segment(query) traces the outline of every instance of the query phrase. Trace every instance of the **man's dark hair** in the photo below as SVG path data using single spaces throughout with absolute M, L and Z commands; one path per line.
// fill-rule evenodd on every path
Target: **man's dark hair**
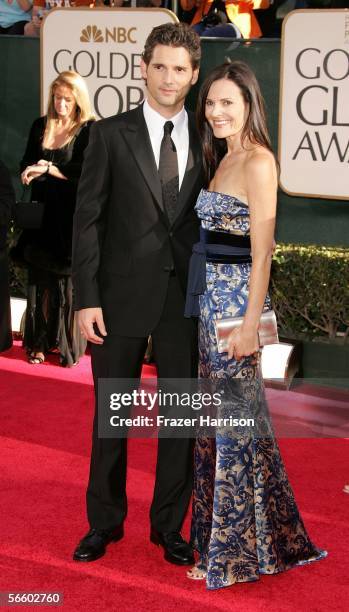
M 200 38 L 196 32 L 186 23 L 167 23 L 153 28 L 146 41 L 142 57 L 146 65 L 150 63 L 154 49 L 157 45 L 161 45 L 175 47 L 184 47 L 188 52 L 190 56 L 192 67 L 194 69 L 198 68 L 200 64 L 201 53 Z

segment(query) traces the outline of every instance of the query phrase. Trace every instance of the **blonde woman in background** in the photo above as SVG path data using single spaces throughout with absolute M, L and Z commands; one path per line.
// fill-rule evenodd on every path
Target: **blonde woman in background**
M 59 352 L 61 366 L 74 366 L 85 349 L 85 344 L 75 326 L 72 302 L 71 257 L 72 226 L 78 181 L 81 173 L 84 151 L 88 143 L 90 125 L 93 120 L 87 86 L 80 74 L 70 71 L 60 73 L 50 86 L 47 115 L 35 120 L 31 128 L 25 153 L 21 163 L 21 177 L 23 185 L 31 185 L 31 200 L 45 203 L 45 210 L 41 228 L 37 230 L 27 230 L 22 238 L 23 257 L 28 266 L 28 299 L 23 344 L 27 351 L 29 363 L 42 364 L 48 351 Z

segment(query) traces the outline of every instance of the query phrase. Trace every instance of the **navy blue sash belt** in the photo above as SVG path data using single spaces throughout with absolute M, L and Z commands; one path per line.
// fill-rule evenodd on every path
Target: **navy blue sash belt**
M 205 292 L 206 288 L 206 262 L 234 264 L 235 263 L 251 263 L 250 238 L 246 236 L 235 235 L 221 232 L 210 231 L 200 228 L 200 242 L 194 244 L 189 266 L 189 271 L 187 292 L 185 310 L 185 317 L 199 316 L 200 312 L 199 307 L 199 296 Z

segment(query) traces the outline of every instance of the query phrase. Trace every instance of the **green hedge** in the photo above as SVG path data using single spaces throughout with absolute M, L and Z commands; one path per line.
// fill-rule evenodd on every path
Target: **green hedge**
M 349 252 L 343 249 L 313 246 L 300 246 L 285 244 L 277 246 L 272 265 L 271 289 L 273 305 L 277 315 L 279 330 L 282 335 L 294 337 L 300 334 L 306 334 L 313 337 L 325 337 L 333 339 L 339 336 L 347 339 L 349 335 Z M 26 297 L 26 270 L 11 263 L 10 268 L 11 296 Z M 10 232 L 10 245 L 15 243 L 18 237 L 18 233 Z
M 273 262 L 271 288 L 274 308 L 277 314 L 280 333 L 289 336 L 300 334 L 306 334 L 315 337 L 321 336 L 333 339 L 340 336 L 347 339 L 349 335 L 349 252 L 345 249 L 314 246 L 299 246 L 287 244 L 277 246 Z

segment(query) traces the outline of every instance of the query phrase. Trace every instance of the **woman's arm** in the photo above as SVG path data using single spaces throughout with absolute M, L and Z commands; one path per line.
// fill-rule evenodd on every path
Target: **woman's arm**
M 56 176 L 58 178 L 62 178 L 78 182 L 81 174 L 84 157 L 84 153 L 89 141 L 90 128 L 93 122 L 89 121 L 83 125 L 74 140 L 72 144 L 73 149 L 71 159 L 66 163 L 54 165 L 49 170 L 50 175 Z
M 273 251 L 277 196 L 277 174 L 275 160 L 270 152 L 257 150 L 246 163 L 245 168 L 247 180 L 247 192 L 250 214 L 250 228 L 252 261 L 249 291 L 248 304 L 243 323 L 240 329 L 233 333 L 229 357 L 233 356 L 237 359 L 254 353 L 259 348 L 257 332 L 269 284 L 272 255 Z
M 29 185 L 33 179 L 41 175 L 45 171 L 43 167 L 38 166 L 38 161 L 42 154 L 41 145 L 46 122 L 46 118 L 42 117 L 34 121 L 31 127 L 24 155 L 20 163 L 21 178 L 23 185 Z
M 51 161 L 40 159 L 36 165 L 37 166 L 32 166 L 32 173 L 36 175 L 32 177 L 35 178 L 41 175 L 49 175 L 62 180 L 67 180 L 67 178 Z
M 42 155 L 40 147 L 45 126 L 45 118 L 39 118 L 34 121 L 31 127 L 24 155 L 20 163 L 20 167 L 21 173 L 27 166 L 31 165 L 36 164 L 38 160 Z

